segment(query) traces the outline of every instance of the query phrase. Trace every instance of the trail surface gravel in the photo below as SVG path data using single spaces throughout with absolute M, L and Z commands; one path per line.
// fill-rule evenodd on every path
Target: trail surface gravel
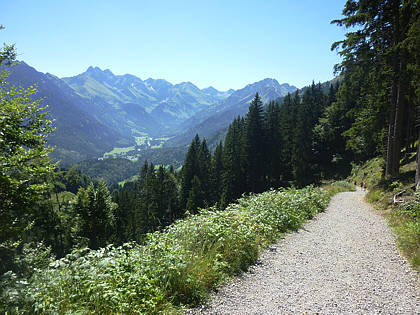
M 400 256 L 395 245 L 395 237 L 383 218 L 378 214 L 363 200 L 364 191 L 339 193 L 332 198 L 330 205 L 325 212 L 318 215 L 297 232 L 288 235 L 278 243 L 264 251 L 256 265 L 250 267 L 249 271 L 234 279 L 211 296 L 207 304 L 188 311 L 188 314 L 364 314 L 420 314 L 420 285 L 419 274 L 411 269 L 405 259 Z

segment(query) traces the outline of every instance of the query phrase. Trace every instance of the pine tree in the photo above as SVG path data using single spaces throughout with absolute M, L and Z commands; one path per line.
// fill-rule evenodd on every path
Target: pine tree
M 211 203 L 214 204 L 220 202 L 221 195 L 222 189 L 222 176 L 224 167 L 223 164 L 223 145 L 220 141 L 215 150 L 212 158 L 211 167 Z
M 388 125 L 387 131 L 386 162 L 385 175 L 392 177 L 398 175 L 399 169 L 401 148 L 404 132 L 403 125 L 408 108 L 406 102 L 408 90 L 407 60 L 408 52 L 402 43 L 407 39 L 407 35 L 416 11 L 418 17 L 418 6 L 415 1 L 388 0 L 374 1 L 360 1 L 348 0 L 343 11 L 344 18 L 331 22 L 347 28 L 356 27 L 356 30 L 346 34 L 346 39 L 333 44 L 332 49 L 341 48 L 340 55 L 344 58 L 342 63 L 335 68 L 345 74 L 345 81 L 351 80 L 351 76 L 359 74 L 360 92 L 352 96 L 358 99 L 359 112 L 353 112 L 355 119 L 355 124 L 347 135 L 355 141 L 359 135 L 358 129 L 363 131 L 366 126 L 372 125 L 371 117 L 380 117 L 377 113 L 388 113 L 387 121 Z
M 280 132 L 280 107 L 278 103 L 273 101 L 268 104 L 265 114 L 266 133 L 267 149 L 266 155 L 267 159 L 267 175 L 269 178 L 269 185 L 276 188 L 281 186 L 281 178 L 284 171 L 282 161 L 281 159 L 282 155 L 282 144 Z
M 181 207 L 185 209 L 188 200 L 190 191 L 192 187 L 192 181 L 194 176 L 198 176 L 199 172 L 199 159 L 198 157 L 201 145 L 200 137 L 196 135 L 193 140 L 188 150 L 183 168 L 182 169 L 181 195 Z
M 222 208 L 224 208 L 229 204 L 241 196 L 241 194 L 247 191 L 246 159 L 245 142 L 245 121 L 238 116 L 231 124 L 228 129 L 223 150 L 223 163 L 222 184 L 221 199 L 220 203 Z
M 247 179 L 248 189 L 251 192 L 262 192 L 266 187 L 265 179 L 266 167 L 265 159 L 264 158 L 266 154 L 266 149 L 263 112 L 263 104 L 257 92 L 249 107 L 249 111 L 246 118 L 246 156 L 248 181 Z
M 206 205 L 210 205 L 212 192 L 211 189 L 211 155 L 208 149 L 206 139 L 204 139 L 201 143 L 200 149 L 198 153 L 198 169 L 199 173 L 197 175 L 199 179 L 201 184 L 201 188 L 203 192 L 203 203 Z
M 311 183 L 313 179 L 311 167 L 312 151 L 312 114 L 311 110 L 312 100 L 312 91 L 308 89 L 304 94 L 302 102 L 298 107 L 297 111 L 296 126 L 294 130 L 293 149 L 292 156 L 293 174 L 296 182 L 300 187 Z
M 191 189 L 189 192 L 189 194 L 186 205 L 186 210 L 190 213 L 194 214 L 197 213 L 198 209 L 204 207 L 204 200 L 205 198 L 200 179 L 195 175 L 191 183 Z
M 108 189 L 104 181 L 100 180 L 96 189 L 92 183 L 88 187 L 87 189 L 81 188 L 79 190 L 73 207 L 75 212 L 79 218 L 80 226 L 80 236 L 87 238 L 89 247 L 95 249 L 106 245 L 112 233 L 115 221 L 114 212 L 117 205 L 113 203 Z

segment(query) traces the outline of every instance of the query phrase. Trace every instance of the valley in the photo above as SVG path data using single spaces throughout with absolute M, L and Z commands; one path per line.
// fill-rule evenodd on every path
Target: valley
M 171 138 L 165 137 L 155 138 L 148 136 L 136 136 L 135 139 L 136 143 L 134 146 L 122 147 L 115 147 L 110 151 L 104 153 L 103 157 L 99 157 L 98 160 L 109 158 L 124 158 L 133 161 L 137 161 L 141 152 L 149 150 L 162 148 L 166 142 Z
M 149 79 L 143 80 L 131 74 L 115 75 L 108 69 L 104 70 L 91 66 L 84 72 L 76 76 L 60 78 L 54 75 L 40 72 L 26 63 L 22 61 L 8 69 L 10 73 L 9 80 L 12 85 L 28 87 L 33 85 L 37 87 L 39 97 L 45 97 L 44 104 L 48 106 L 48 110 L 56 128 L 48 143 L 56 149 L 50 154 L 54 161 L 60 161 L 60 165 L 67 167 L 84 160 L 114 158 L 125 158 L 132 161 L 138 160 L 146 151 L 161 148 L 186 147 L 195 135 L 209 139 L 210 147 L 214 149 L 219 141 L 226 135 L 227 128 L 234 118 L 246 115 L 250 102 L 258 91 L 264 103 L 280 99 L 289 93 L 294 93 L 298 88 L 286 83 L 280 84 L 274 79 L 267 78 L 247 85 L 241 89 L 235 90 L 220 91 L 212 87 L 200 89 L 191 82 L 184 82 L 173 84 L 163 79 Z

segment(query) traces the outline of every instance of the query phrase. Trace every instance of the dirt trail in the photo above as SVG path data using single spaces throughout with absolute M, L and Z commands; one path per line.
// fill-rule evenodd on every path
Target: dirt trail
M 365 192 L 359 191 L 337 194 L 332 200 L 326 211 L 318 216 L 297 233 L 292 233 L 265 251 L 256 265 L 251 267 L 249 271 L 236 278 L 213 295 L 207 304 L 188 312 L 190 314 L 365 314 L 420 314 L 420 292 L 419 276 L 398 253 L 395 244 L 395 237 L 383 218 L 372 209 L 363 199 Z

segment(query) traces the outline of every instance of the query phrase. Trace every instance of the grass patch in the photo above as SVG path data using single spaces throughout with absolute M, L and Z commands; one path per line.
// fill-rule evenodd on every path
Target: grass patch
M 119 148 L 117 147 L 113 148 L 113 150 L 104 154 L 104 157 L 113 156 L 123 153 L 126 153 L 131 151 L 135 149 L 134 145 L 129 147 L 125 147 Z
M 144 145 L 146 142 L 150 137 L 146 136 L 142 136 L 140 137 L 135 137 L 136 144 L 140 146 L 140 145 Z
M 330 183 L 329 183 L 322 186 L 323 189 L 331 196 L 341 192 L 351 191 L 355 191 L 356 190 L 354 184 L 353 184 L 348 181 L 338 181 Z
M 417 271 L 420 271 L 420 196 L 419 194 L 415 200 L 408 202 L 388 215 L 388 219 L 390 224 L 393 228 L 397 236 L 397 245 Z
M 198 215 L 192 215 L 169 226 L 165 231 L 148 234 L 145 243 L 141 245 L 132 243 L 117 248 L 110 246 L 95 251 L 87 249 L 77 249 L 63 259 L 52 261 L 47 268 L 35 270 L 31 278 L 17 281 L 11 273 L 2 281 L 9 286 L 0 298 L 0 310 L 21 313 L 86 313 L 109 314 L 113 313 L 172 314 L 182 311 L 183 307 L 196 305 L 206 298 L 210 290 L 227 281 L 230 277 L 247 269 L 249 265 L 255 263 L 261 250 L 271 243 L 279 239 L 284 233 L 298 229 L 304 222 L 325 209 L 334 190 L 320 188 L 308 187 L 300 190 L 294 189 L 273 190 L 260 194 L 243 197 L 223 211 L 219 211 L 215 208 L 201 209 Z

